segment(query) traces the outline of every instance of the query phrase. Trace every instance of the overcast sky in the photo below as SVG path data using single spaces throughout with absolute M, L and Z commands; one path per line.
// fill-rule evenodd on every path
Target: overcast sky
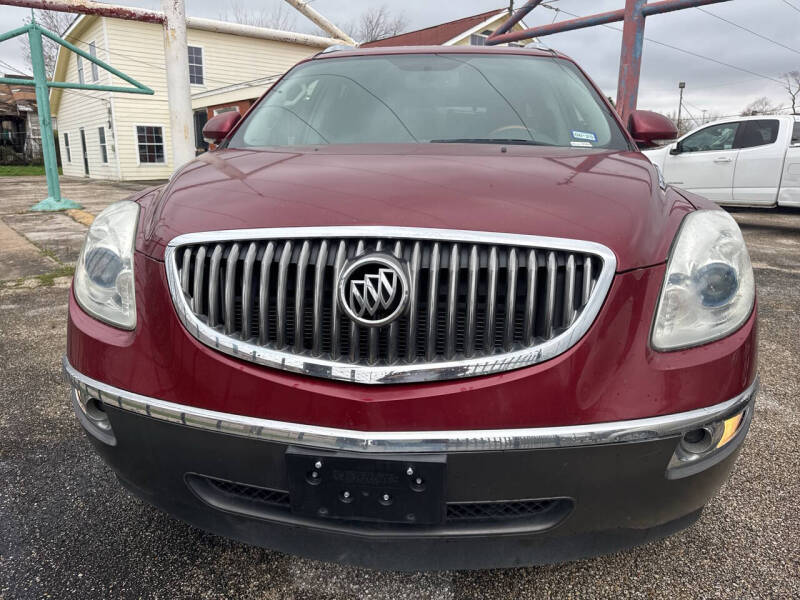
M 766 95 L 777 105 L 785 106 L 789 98 L 776 81 L 783 72 L 800 68 L 800 0 L 731 0 L 701 9 L 759 33 L 763 39 L 694 8 L 648 18 L 645 35 L 652 41 L 645 41 L 639 101 L 639 107 L 665 112 L 676 110 L 678 102 L 678 81 L 686 81 L 684 100 L 690 112 L 699 118 L 704 110 L 722 115 L 736 114 L 753 99 Z M 541 38 L 543 42 L 575 58 L 606 93 L 615 98 L 621 39 L 621 32 L 605 27 L 594 27 Z M 456 2 L 425 0 L 384 0 L 388 7 L 406 18 L 409 29 L 417 29 L 508 5 L 506 0 L 460 0 Z M 624 0 L 553 0 L 551 6 L 561 8 L 562 13 L 539 6 L 525 19 L 529 27 L 572 18 L 567 12 L 582 15 L 624 7 Z M 354 21 L 361 12 L 381 0 L 314 0 L 313 6 L 337 24 Z M 227 0 L 187 0 L 187 12 L 191 15 L 217 19 Z M 29 10 L 0 6 L 0 32 L 19 26 Z M 0 59 L 25 70 L 17 40 L 0 43 Z M 120 4 L 159 8 L 159 0 L 119 0 Z M 237 0 L 243 6 L 277 5 L 281 0 Z M 657 41 L 737 67 L 732 68 L 661 45 Z M 298 13 L 295 23 L 295 29 L 308 31 L 311 25 Z M 768 38 L 789 48 L 782 47 L 763 38 Z

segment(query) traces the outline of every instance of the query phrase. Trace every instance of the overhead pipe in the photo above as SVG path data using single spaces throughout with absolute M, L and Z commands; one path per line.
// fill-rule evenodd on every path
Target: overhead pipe
M 355 46 L 359 45 L 352 38 L 330 21 L 310 6 L 308 1 L 302 0 L 285 0 L 291 5 L 324 31 L 331 35 L 332 37 L 342 41 L 345 45 Z
M 534 37 L 541 37 L 552 34 L 621 21 L 625 19 L 626 8 L 589 16 L 576 18 L 560 22 L 515 32 L 506 33 L 488 39 L 487 44 L 494 45 L 528 39 Z M 661 14 L 688 8 L 730 1 L 731 0 L 663 0 L 650 4 L 645 4 L 641 12 L 644 17 Z
M 164 23 L 165 15 L 161 12 L 138 8 L 101 3 L 90 0 L 2 0 L 1 5 L 14 6 L 59 12 L 78 13 L 145 22 L 156 23 Z
M 289 43 L 296 43 L 314 47 L 325 48 L 335 44 L 346 44 L 345 40 L 279 30 L 230 22 L 194 17 L 186 17 L 187 26 L 191 29 L 257 38 Z
M 487 38 L 487 45 L 491 45 L 490 41 L 495 37 L 504 34 L 510 30 L 529 13 L 540 4 L 543 0 L 529 0 L 525 5 L 510 13 L 509 18 Z

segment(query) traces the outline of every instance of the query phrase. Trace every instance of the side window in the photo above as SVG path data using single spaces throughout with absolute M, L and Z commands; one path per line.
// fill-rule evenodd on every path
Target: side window
M 800 145 L 800 121 L 795 121 L 792 134 L 791 143 L 793 145 Z
M 743 122 L 736 145 L 737 148 L 747 148 L 771 144 L 777 140 L 779 129 L 779 120 L 770 119 L 768 120 L 752 120 Z
M 686 152 L 716 151 L 723 150 L 731 150 L 734 146 L 734 140 L 740 123 L 734 122 L 710 126 L 684 139 L 681 143 L 681 151 Z

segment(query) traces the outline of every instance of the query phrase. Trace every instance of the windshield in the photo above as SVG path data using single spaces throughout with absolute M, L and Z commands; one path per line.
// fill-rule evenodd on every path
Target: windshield
M 411 54 L 356 57 L 312 61 L 296 67 L 258 104 L 232 138 L 228 147 L 258 147 L 342 144 L 403 143 L 496 143 L 548 145 L 565 147 L 629 149 L 625 137 L 595 90 L 571 62 L 558 58 L 517 55 L 460 54 Z

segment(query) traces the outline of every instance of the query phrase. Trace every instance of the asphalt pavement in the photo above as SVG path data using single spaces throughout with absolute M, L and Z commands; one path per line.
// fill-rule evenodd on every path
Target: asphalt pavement
M 126 492 L 94 452 L 73 415 L 59 370 L 65 348 L 69 269 L 76 228 L 63 221 L 66 242 L 58 249 L 46 251 L 48 240 L 36 239 L 35 217 L 3 209 L 9 187 L 0 185 L 0 224 L 13 231 L 15 247 L 29 258 L 32 275 L 7 277 L 11 269 L 0 256 L 0 600 L 37 598 L 300 599 L 368 598 L 372 599 L 651 598 L 800 598 L 800 410 L 800 211 L 736 211 L 753 257 L 759 296 L 761 389 L 752 427 L 732 476 L 694 526 L 667 539 L 613 555 L 552 566 L 471 572 L 411 573 L 380 572 L 316 562 L 248 546 L 199 531 L 139 501 Z

